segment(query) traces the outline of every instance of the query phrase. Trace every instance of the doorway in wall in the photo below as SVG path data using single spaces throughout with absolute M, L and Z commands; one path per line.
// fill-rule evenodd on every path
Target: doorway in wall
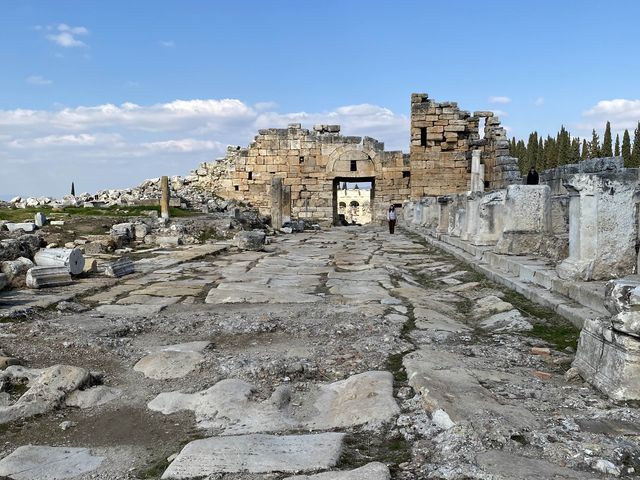
M 338 177 L 333 180 L 333 211 L 334 225 L 363 225 L 371 223 L 373 219 L 375 191 L 375 177 L 363 177 L 359 178 L 349 177 Z

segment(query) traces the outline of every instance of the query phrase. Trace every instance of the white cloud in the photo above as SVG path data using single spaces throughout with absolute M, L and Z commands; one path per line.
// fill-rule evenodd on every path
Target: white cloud
M 250 106 L 237 99 L 179 99 L 170 102 L 147 105 L 131 103 L 68 107 L 58 106 L 50 110 L 24 109 L 0 110 L 0 162 L 3 166 L 3 173 L 0 177 L 0 192 L 24 195 L 62 195 L 66 192 L 70 178 L 74 178 L 79 189 L 93 191 L 104 188 L 121 188 L 136 185 L 145 179 L 167 174 L 185 174 L 204 161 L 211 161 L 224 155 L 227 145 L 248 145 L 261 127 L 285 127 L 290 123 L 302 123 L 304 128 L 310 128 L 317 123 L 341 124 L 343 135 L 371 136 L 385 142 L 387 150 L 407 150 L 409 137 L 409 119 L 386 108 L 372 104 L 349 105 L 322 112 L 275 112 L 276 104 L 271 102 Z
M 52 80 L 44 78 L 43 76 L 37 75 L 32 75 L 28 77 L 27 77 L 25 81 L 29 84 L 39 86 L 44 86 L 52 84 L 53 82 Z
M 51 26 L 44 27 L 40 26 L 35 26 L 36 30 L 43 31 L 54 32 L 46 35 L 46 38 L 57 45 L 67 48 L 80 47 L 87 47 L 87 44 L 75 37 L 81 36 L 85 36 L 89 34 L 89 30 L 85 27 L 81 26 L 77 27 L 72 27 L 65 24 L 60 24 L 55 27 Z
M 159 44 L 164 47 L 167 48 L 173 48 L 176 46 L 174 41 L 173 40 L 169 40 L 167 41 L 160 41 Z
M 632 135 L 640 120 L 640 99 L 614 99 L 598 101 L 595 105 L 583 112 L 583 120 L 575 125 L 582 137 L 590 137 L 592 129 L 596 129 L 601 135 L 607 121 L 610 121 L 613 134 L 619 133 L 621 135 L 624 130 L 628 129 Z
M 487 101 L 491 104 L 506 104 L 511 103 L 512 99 L 506 96 L 490 96 Z
M 544 105 L 545 100 L 542 96 L 538 97 L 534 100 L 534 105 L 536 106 L 540 106 Z

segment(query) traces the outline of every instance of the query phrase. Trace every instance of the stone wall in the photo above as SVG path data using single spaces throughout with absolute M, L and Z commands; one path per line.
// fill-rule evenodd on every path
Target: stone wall
M 471 182 L 471 160 L 474 151 L 480 153 L 481 171 L 475 172 L 476 182 L 489 189 L 501 188 L 509 184 L 520 182 L 516 159 L 509 157 L 507 134 L 492 112 L 475 112 L 473 116 L 457 107 L 457 103 L 447 102 L 438 103 L 428 99 L 427 94 L 413 94 L 411 98 L 411 145 L 409 155 L 398 151 L 385 151 L 383 143 L 369 137 L 342 136 L 338 125 L 317 125 L 311 130 L 292 123 L 287 129 L 262 129 L 247 148 L 231 147 L 221 162 L 201 165 L 190 177 L 205 190 L 210 188 L 223 197 L 251 203 L 265 215 L 271 212 L 271 179 L 278 176 L 291 191 L 291 216 L 327 224 L 336 222 L 338 213 L 336 182 L 350 180 L 367 180 L 373 183 L 371 205 L 373 221 L 385 221 L 388 203 L 398 203 L 430 195 L 469 191 Z M 483 139 L 478 133 L 482 118 L 485 122 Z
M 436 102 L 429 99 L 427 93 L 413 93 L 411 99 L 411 139 L 410 152 L 412 171 L 411 198 L 415 199 L 423 196 L 459 193 L 471 190 L 471 168 L 472 150 L 481 151 L 481 162 L 484 166 L 484 188 L 489 189 L 502 188 L 512 183 L 520 183 L 520 176 L 516 159 L 509 156 L 509 144 L 505 130 L 491 111 L 478 111 L 471 115 L 468 111 L 460 110 L 456 102 Z M 482 139 L 479 133 L 480 124 L 483 118 L 485 122 Z

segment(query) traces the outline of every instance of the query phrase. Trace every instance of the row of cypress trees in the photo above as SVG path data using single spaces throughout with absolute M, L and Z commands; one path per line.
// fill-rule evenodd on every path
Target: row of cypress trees
M 567 164 L 575 163 L 588 158 L 623 156 L 625 167 L 634 168 L 640 168 L 640 121 L 634 132 L 633 146 L 628 129 L 624 131 L 621 143 L 618 133 L 613 143 L 610 122 L 607 121 L 602 143 L 596 130 L 592 130 L 592 137 L 590 141 L 573 136 L 562 126 L 559 132 L 553 137 L 549 135 L 545 139 L 536 132 L 530 134 L 527 143 L 514 137 L 510 140 L 510 151 L 512 156 L 517 157 L 520 169 L 524 175 L 533 165 L 539 171 Z

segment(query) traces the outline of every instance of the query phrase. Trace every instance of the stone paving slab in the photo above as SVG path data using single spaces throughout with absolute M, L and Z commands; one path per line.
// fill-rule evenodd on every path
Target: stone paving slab
M 260 434 L 225 437 L 215 437 L 193 441 L 186 445 L 162 475 L 162 479 L 189 479 L 224 473 L 235 473 L 239 472 L 258 473 L 286 472 L 284 473 L 311 472 L 330 468 L 336 465 L 341 455 L 344 433 L 323 433 L 312 435 L 299 435 L 277 436 Z
M 99 467 L 104 458 L 92 456 L 89 449 L 83 448 L 36 446 L 21 446 L 0 461 L 0 476 L 16 480 L 53 480 L 73 478 L 92 471 Z
M 345 471 L 338 471 L 326 472 L 313 475 L 298 475 L 284 478 L 284 480 L 389 480 L 391 479 L 389 468 L 384 464 L 377 462 L 373 462 L 361 467 L 353 470 Z

